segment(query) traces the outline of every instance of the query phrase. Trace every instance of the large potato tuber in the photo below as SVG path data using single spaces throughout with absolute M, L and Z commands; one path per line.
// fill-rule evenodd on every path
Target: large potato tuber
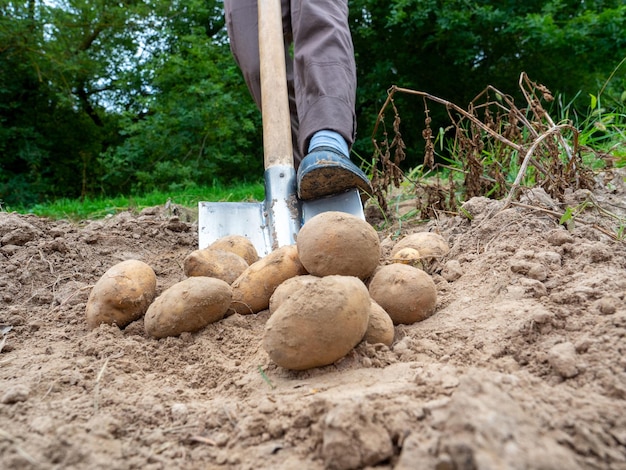
M 409 324 L 426 319 L 434 313 L 437 297 L 436 287 L 430 275 L 421 270 L 405 264 L 391 264 L 378 269 L 368 285 L 371 298 L 381 306 L 391 318 L 394 324 Z
M 365 335 L 364 340 L 372 344 L 381 343 L 391 347 L 395 334 L 394 324 L 391 318 L 383 308 L 372 299 L 369 314 L 369 318 L 368 327 Z
M 184 272 L 186 276 L 191 277 L 200 276 L 218 278 L 231 285 L 248 267 L 248 263 L 240 256 L 234 253 L 219 249 L 208 248 L 191 252 L 184 260 Z
M 315 282 L 321 278 L 311 275 L 301 275 L 286 280 L 278 286 L 270 298 L 269 307 L 270 315 L 286 300 L 294 293 L 302 287 L 313 282 Z
M 302 370 L 331 364 L 343 357 L 361 341 L 367 329 L 371 302 L 367 289 L 361 280 L 355 277 L 341 276 L 327 276 L 302 287 L 283 302 L 267 321 L 263 339 L 263 347 L 275 363 L 287 369 Z
M 155 296 L 156 292 L 156 276 L 152 268 L 144 262 L 137 260 L 127 260 L 115 265 L 105 272 L 95 285 L 90 293 L 86 307 L 86 320 L 89 327 L 94 328 L 101 324 L 115 324 L 121 328 L 138 319 L 143 315 Z
M 298 252 L 295 245 L 280 247 L 250 266 L 233 282 L 233 297 L 231 309 L 234 313 L 244 314 L 256 313 L 269 308 L 269 299 L 279 285 L 288 279 L 300 275 L 307 274 L 298 256 Z
M 227 283 L 219 279 L 207 277 L 191 277 L 173 285 L 162 293 L 149 307 L 144 320 L 145 329 L 148 334 L 156 338 L 179 335 L 184 332 L 194 332 L 203 328 L 207 325 L 223 318 L 232 300 L 232 289 Z
M 391 252 L 391 257 L 394 262 L 400 262 L 424 269 L 430 272 L 438 265 L 439 260 L 449 253 L 450 249 L 447 243 L 442 236 L 434 232 L 418 232 L 406 236 L 395 244 Z
M 259 260 L 258 254 L 252 242 L 242 235 L 230 235 L 220 238 L 213 243 L 207 248 L 227 251 L 238 255 L 244 259 L 249 266 Z
M 380 242 L 376 230 L 365 221 L 353 215 L 341 212 L 330 211 L 321 213 L 312 218 L 304 224 L 297 236 L 297 247 L 303 265 L 310 274 L 318 276 L 338 275 L 353 276 L 365 279 L 370 276 L 379 263 L 381 254 Z

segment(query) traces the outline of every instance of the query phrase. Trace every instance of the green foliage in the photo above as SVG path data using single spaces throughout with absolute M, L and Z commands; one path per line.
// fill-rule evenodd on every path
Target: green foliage
M 151 83 L 155 92 L 141 101 L 142 106 L 149 111 L 138 121 L 133 113 L 126 113 L 121 130 L 126 136 L 123 144 L 103 154 L 99 162 L 106 167 L 104 182 L 129 190 L 167 189 L 182 182 L 206 183 L 215 180 L 235 180 L 246 174 L 262 175 L 262 157 L 258 131 L 260 124 L 259 114 L 248 96 L 234 63 L 224 67 L 229 51 L 227 46 L 210 42 L 209 38 L 198 35 L 181 36 L 160 67 L 156 68 Z
M 0 140 L 2 154 L 0 176 L 0 198 L 10 202 L 34 203 L 44 194 L 52 197 L 86 195 L 99 173 L 95 159 L 115 135 L 116 116 L 107 114 L 98 98 L 103 90 L 111 88 L 116 71 L 128 66 L 128 58 L 136 48 L 132 34 L 138 31 L 138 16 L 144 4 L 136 1 L 131 5 L 81 1 L 66 1 L 62 5 L 33 2 L 5 2 L 0 10 L 0 77 L 0 121 L 3 130 Z M 143 8 L 144 16 L 148 10 Z
M 148 191 L 154 189 L 170 189 L 187 182 L 202 184 L 213 181 L 233 181 L 249 175 L 263 175 L 260 135 L 260 116 L 248 94 L 240 74 L 231 56 L 222 25 L 214 22 L 220 12 L 206 6 L 216 3 L 196 1 L 182 4 L 176 2 L 163 12 L 162 35 L 170 39 L 161 54 L 154 57 L 144 66 L 151 69 L 150 93 L 136 100 L 131 110 L 125 113 L 120 132 L 126 137 L 122 144 L 102 154 L 100 162 L 106 169 L 103 179 L 107 184 L 119 187 L 126 191 Z
M 558 100 L 556 112 L 563 116 L 563 120 L 571 121 L 578 130 L 577 141 L 581 148 L 583 160 L 595 169 L 613 166 L 621 167 L 626 166 L 626 103 L 614 104 L 610 107 L 601 106 L 599 95 L 590 94 L 589 106 L 581 116 L 572 105 L 573 101 L 563 104 L 562 97 Z

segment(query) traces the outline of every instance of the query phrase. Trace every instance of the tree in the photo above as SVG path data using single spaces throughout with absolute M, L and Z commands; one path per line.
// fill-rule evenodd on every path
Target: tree
M 115 73 L 127 66 L 127 59 L 136 49 L 136 40 L 132 33 L 137 31 L 147 11 L 143 2 L 122 2 L 112 5 L 105 2 L 76 1 L 58 2 L 53 6 L 31 0 L 27 2 L 6 2 L 0 11 L 0 68 L 3 72 L 0 79 L 0 119 L 2 123 L 0 177 L 0 198 L 7 202 L 27 204 L 44 197 L 85 195 L 90 188 L 90 182 L 97 179 L 99 170 L 95 164 L 96 157 L 109 145 L 115 142 L 115 116 L 107 112 L 104 92 L 113 88 Z

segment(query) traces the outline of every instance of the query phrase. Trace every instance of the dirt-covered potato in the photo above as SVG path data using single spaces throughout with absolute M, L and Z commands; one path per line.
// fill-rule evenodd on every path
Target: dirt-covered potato
M 269 308 L 269 300 L 276 288 L 286 280 L 299 275 L 307 274 L 299 258 L 297 249 L 295 245 L 280 247 L 251 265 L 232 283 L 233 291 L 233 298 L 230 310 L 235 313 L 244 314 L 256 313 Z
M 391 318 L 383 308 L 372 299 L 369 314 L 369 320 L 367 330 L 363 339 L 371 344 L 382 343 L 388 346 L 391 346 L 393 342 L 395 334 L 394 324 Z
M 434 266 L 451 250 L 442 236 L 434 232 L 418 232 L 406 236 L 395 244 L 391 252 L 391 258 L 393 262 L 398 262 L 404 258 L 408 260 L 407 264 L 424 269 L 431 272 Z M 416 250 L 419 257 L 417 262 L 415 259 L 416 254 L 410 250 Z
M 331 364 L 343 357 L 361 341 L 367 329 L 371 302 L 367 289 L 361 280 L 355 277 L 341 276 L 327 276 L 302 287 L 280 305 L 266 323 L 263 340 L 263 347 L 273 362 L 284 368 L 296 370 L 303 370 Z
M 297 236 L 297 247 L 303 265 L 309 273 L 318 276 L 338 275 L 353 276 L 364 279 L 370 276 L 379 263 L 381 254 L 380 242 L 376 230 L 365 221 L 353 215 L 341 212 L 329 211 L 318 214 L 304 224 Z
M 208 248 L 227 251 L 238 255 L 244 259 L 249 266 L 259 260 L 258 254 L 252 242 L 247 238 L 241 235 L 230 235 L 221 238 L 212 243 Z
M 394 254 L 391 260 L 392 262 L 397 263 L 407 264 L 415 267 L 422 268 L 421 256 L 418 250 L 411 248 L 406 247 L 399 250 Z
M 426 272 L 408 265 L 400 264 L 391 264 L 378 269 L 368 285 L 371 298 L 381 306 L 391 318 L 394 324 L 408 324 L 423 320 L 434 314 L 437 297 L 436 287 L 433 280 Z
M 208 249 L 196 250 L 187 255 L 184 261 L 184 274 L 189 277 L 201 276 L 218 278 L 230 284 L 242 274 L 249 265 L 242 257 L 232 252 L 219 249 L 206 248 Z
M 147 310 L 144 320 L 145 331 L 151 336 L 157 338 L 179 335 L 184 332 L 195 332 L 214 322 L 223 318 L 232 300 L 232 289 L 226 282 L 219 279 L 207 277 L 190 277 L 170 287 L 157 297 Z
M 286 280 L 278 286 L 270 298 L 269 307 L 270 315 L 288 298 L 297 290 L 304 286 L 320 279 L 319 277 L 311 275 L 301 275 Z
M 91 290 L 86 307 L 86 320 L 89 327 L 94 328 L 101 324 L 115 324 L 121 328 L 140 318 L 146 311 L 156 294 L 156 276 L 152 268 L 147 264 L 138 260 L 128 260 L 117 264 L 106 271 Z

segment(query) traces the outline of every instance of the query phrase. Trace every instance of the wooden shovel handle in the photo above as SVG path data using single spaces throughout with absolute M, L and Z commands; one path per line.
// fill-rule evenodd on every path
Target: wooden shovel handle
M 260 69 L 264 154 L 264 161 L 265 169 L 278 165 L 293 166 L 293 151 L 290 124 L 290 117 L 286 73 L 284 40 L 282 22 L 281 0 L 258 0 L 258 18 Z

